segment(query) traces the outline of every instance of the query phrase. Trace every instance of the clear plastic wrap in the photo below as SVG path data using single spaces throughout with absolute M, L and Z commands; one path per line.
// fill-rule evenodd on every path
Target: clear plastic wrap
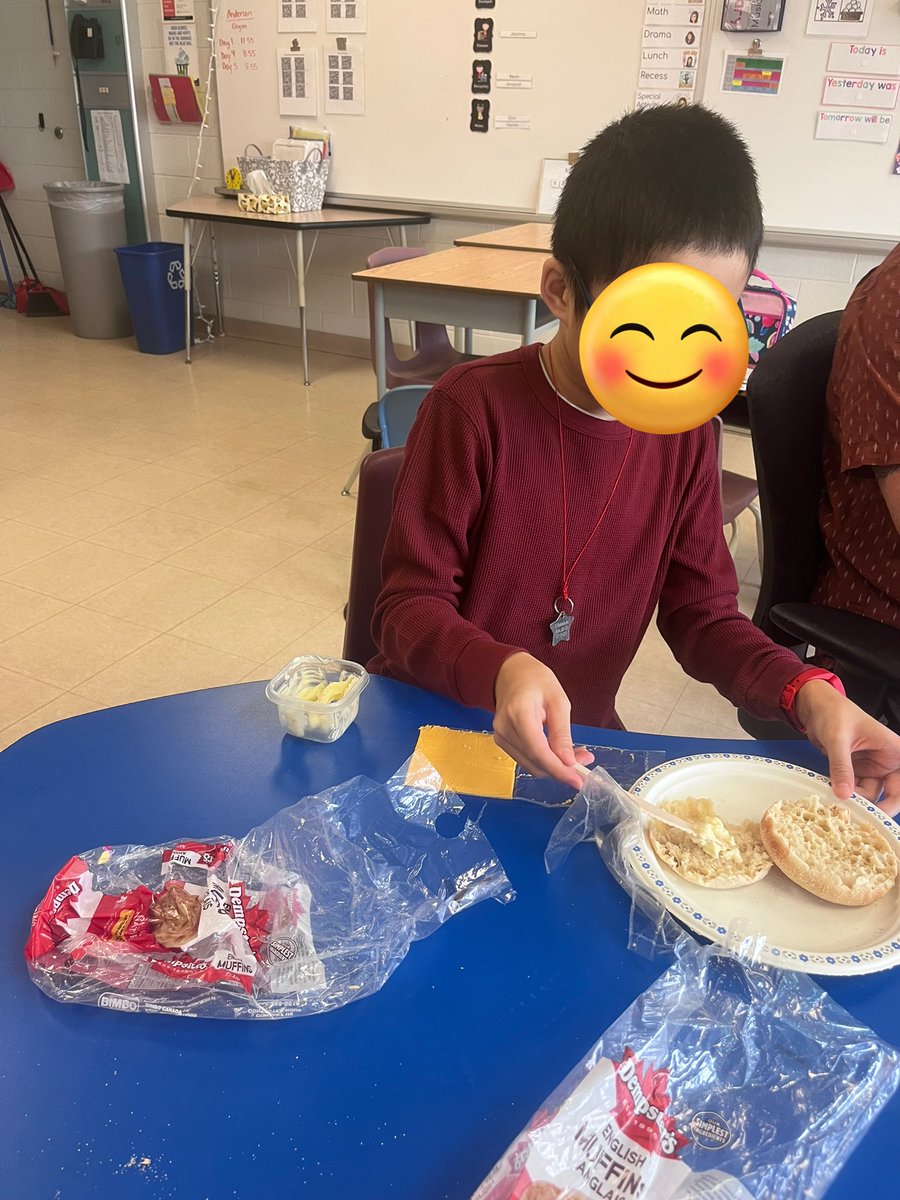
M 548 872 L 558 868 L 574 847 L 585 840 L 595 842 L 606 865 L 613 876 L 631 898 L 627 947 L 649 958 L 671 954 L 679 942 L 690 936 L 667 910 L 653 891 L 643 885 L 630 864 L 625 847 L 633 842 L 640 819 L 627 794 L 601 765 L 591 771 L 583 786 L 554 829 L 545 853 L 545 864 Z
M 384 785 L 360 776 L 287 807 L 240 839 L 220 837 L 150 847 L 129 845 L 96 849 L 71 859 L 54 879 L 34 915 L 25 955 L 33 981 L 53 999 L 120 1009 L 192 1016 L 259 1018 L 299 1016 L 327 1011 L 376 992 L 404 958 L 411 942 L 431 933 L 453 914 L 485 898 L 509 901 L 515 894 L 486 837 L 426 760 L 415 757 Z
M 618 1200 L 642 1195 L 658 1200 L 769 1200 L 779 1197 L 821 1198 L 852 1150 L 900 1084 L 900 1055 L 842 1009 L 807 976 L 755 964 L 745 945 L 737 955 L 721 947 L 701 947 L 686 937 L 680 942 L 675 963 L 617 1019 L 545 1103 L 477 1191 L 473 1200 Z
M 616 747 L 588 745 L 586 749 L 595 755 L 592 769 L 601 768 L 621 787 L 627 789 L 649 770 L 665 761 L 669 757 L 663 750 L 629 750 Z M 571 787 L 550 778 L 533 776 L 519 767 L 516 771 L 513 798 L 552 807 L 561 807 L 570 805 L 572 801 Z

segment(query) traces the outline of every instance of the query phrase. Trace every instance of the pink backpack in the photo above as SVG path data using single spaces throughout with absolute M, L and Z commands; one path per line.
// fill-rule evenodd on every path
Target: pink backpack
M 754 269 L 739 302 L 747 327 L 749 342 L 749 366 L 754 367 L 765 352 L 790 330 L 796 316 L 797 301 L 781 289 L 770 277 L 758 270 Z

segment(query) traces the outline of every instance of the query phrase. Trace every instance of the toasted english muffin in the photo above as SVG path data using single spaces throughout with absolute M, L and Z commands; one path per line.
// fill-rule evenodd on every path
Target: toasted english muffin
M 770 807 L 762 817 L 760 828 L 763 844 L 778 867 L 796 884 L 824 900 L 848 906 L 863 906 L 873 903 L 888 893 L 894 885 L 898 870 L 897 857 L 889 841 L 870 824 L 857 820 L 849 807 L 840 803 L 826 804 L 813 795 L 801 799 L 780 801 Z
M 772 862 L 761 840 L 758 826 L 750 820 L 738 825 L 728 825 L 718 820 L 710 799 L 690 797 L 666 802 L 661 807 L 697 825 L 697 835 L 692 835 L 654 821 L 648 825 L 648 839 L 659 860 L 688 882 L 715 889 L 729 889 L 743 887 L 762 879 L 771 868 Z

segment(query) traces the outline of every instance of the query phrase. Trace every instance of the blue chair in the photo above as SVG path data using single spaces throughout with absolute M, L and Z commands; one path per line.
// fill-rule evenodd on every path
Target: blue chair
M 431 388 L 423 385 L 407 385 L 388 390 L 377 403 L 377 419 L 383 448 L 401 447 L 405 444 L 419 408 Z
M 372 451 L 404 445 L 420 405 L 430 389 L 430 385 L 405 385 L 388 390 L 378 402 L 373 402 L 367 407 L 362 424 L 362 435 L 372 443 Z M 370 451 L 365 450 L 355 465 L 350 476 L 341 491 L 342 495 L 349 496 L 350 490 L 358 475 L 363 460 Z

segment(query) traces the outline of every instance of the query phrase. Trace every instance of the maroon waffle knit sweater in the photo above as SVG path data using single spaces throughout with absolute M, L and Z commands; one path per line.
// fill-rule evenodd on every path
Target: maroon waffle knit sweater
M 570 578 L 569 590 L 575 606 L 571 640 L 552 648 L 549 628 L 562 579 L 563 516 L 557 401 L 540 365 L 537 345 L 451 370 L 428 395 L 411 433 L 395 495 L 394 514 L 383 557 L 383 587 L 372 626 L 380 652 L 369 666 L 372 671 L 438 692 L 470 706 L 493 709 L 495 677 L 506 656 L 523 649 L 552 668 L 569 697 L 575 723 L 620 728 L 614 705 L 618 688 L 657 607 L 659 629 L 685 670 L 759 717 L 781 718 L 780 696 L 802 667 L 794 653 L 775 645 L 737 611 L 737 577 L 723 535 L 717 465 L 710 426 L 684 434 L 663 436 L 635 433 L 630 457 L 607 515 Z M 630 430 L 617 422 L 601 420 L 561 404 L 569 498 L 569 561 L 580 551 L 607 500 L 626 451 Z

